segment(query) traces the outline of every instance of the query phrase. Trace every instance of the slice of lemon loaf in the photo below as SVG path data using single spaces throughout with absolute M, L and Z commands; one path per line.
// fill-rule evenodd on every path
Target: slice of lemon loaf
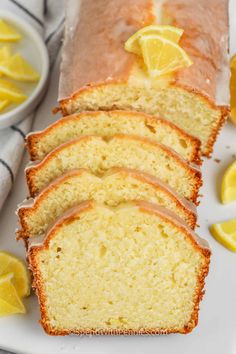
M 41 132 L 32 133 L 27 136 L 26 142 L 31 160 L 42 160 L 48 153 L 61 144 L 78 138 L 83 135 L 88 135 L 95 134 L 105 136 L 110 136 L 116 134 L 127 134 L 145 137 L 164 144 L 172 148 L 188 161 L 198 164 L 200 163 L 200 141 L 184 132 L 173 124 L 165 120 L 145 114 L 136 112 L 116 111 L 104 112 L 106 111 L 98 111 L 96 112 L 84 112 L 62 118 L 51 125 Z
M 149 173 L 163 181 L 169 185 L 181 195 L 190 200 L 196 202 L 199 188 L 202 182 L 200 170 L 190 165 L 175 152 L 163 145 L 141 137 L 120 134 L 105 139 L 99 136 L 84 136 L 77 140 L 62 145 L 55 149 L 50 153 L 39 163 L 35 165 L 30 165 L 26 170 L 26 176 L 31 196 L 35 196 L 52 181 L 66 172 L 73 169 L 83 168 L 87 168 L 96 174 L 102 174 L 112 167 L 124 167 L 139 170 L 143 172 Z
M 190 134 L 199 138 L 202 143 L 202 152 L 209 157 L 217 135 L 228 114 L 229 100 L 229 58 L 228 45 L 229 39 L 228 0 L 167 0 L 163 1 L 153 0 L 114 0 L 106 1 L 82 0 L 80 6 L 75 6 L 74 1 L 68 0 L 67 5 L 66 26 L 62 57 L 59 91 L 59 102 L 62 113 L 66 115 L 86 110 L 109 110 L 113 109 L 134 110 L 160 116 L 171 121 Z M 124 50 L 125 41 L 139 29 L 151 24 L 172 25 L 185 30 L 179 44 L 190 57 L 193 63 L 190 67 L 176 71 L 172 73 L 153 78 L 148 75 L 142 58 Z
M 188 333 L 195 327 L 198 321 L 199 304 L 202 297 L 205 278 L 208 272 L 210 253 L 207 242 L 201 239 L 174 214 L 152 204 L 143 202 L 131 202 L 118 207 L 110 207 L 86 201 L 61 217 L 41 240 L 31 238 L 28 254 L 29 263 L 34 277 L 33 285 L 36 289 L 41 309 L 41 323 L 47 333 L 52 335 L 83 334 L 164 334 L 175 332 Z
M 193 229 L 196 224 L 196 208 L 194 204 L 179 196 L 169 187 L 155 178 L 147 174 L 136 171 L 123 168 L 113 168 L 102 177 L 98 177 L 84 169 L 71 171 L 60 177 L 41 192 L 35 200 L 29 200 L 22 203 L 18 210 L 19 221 L 21 228 L 18 232 L 19 237 L 27 238 L 44 233 L 50 225 L 61 215 L 69 209 L 87 200 L 94 200 L 109 206 L 115 206 L 131 200 L 140 200 L 149 201 L 165 207 L 175 213 L 187 223 Z

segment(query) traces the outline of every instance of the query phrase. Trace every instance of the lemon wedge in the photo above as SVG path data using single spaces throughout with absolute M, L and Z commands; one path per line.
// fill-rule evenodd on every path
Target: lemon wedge
M 177 70 L 192 65 L 192 61 L 184 50 L 177 44 L 167 39 L 157 35 L 147 35 L 140 38 L 139 41 L 141 47 L 143 59 L 148 71 L 149 75 L 152 77 L 163 75 Z
M 210 228 L 211 233 L 214 238 L 224 246 L 230 250 L 234 252 L 236 252 L 236 219 L 232 219 L 234 220 L 225 221 L 227 222 L 213 224 Z
M 178 43 L 184 31 L 181 29 L 173 26 L 163 25 L 152 25 L 144 27 L 138 31 L 127 40 L 125 44 L 125 50 L 129 52 L 131 52 L 138 55 L 142 55 L 142 51 L 140 47 L 139 40 L 140 38 L 145 36 L 146 35 L 159 35 L 167 39 L 176 43 Z
M 11 102 L 8 100 L 0 100 L 0 112 L 6 108 Z
M 226 170 L 223 177 L 222 181 L 221 190 L 221 199 L 223 204 L 227 204 L 231 202 L 236 201 L 236 161 L 234 161 Z
M 30 82 L 34 82 L 38 81 L 40 76 L 39 75 L 27 61 L 19 54 L 16 54 L 12 56 L 7 60 L 2 62 L 0 62 L 0 72 L 5 75 L 13 79 L 21 81 Z
M 11 53 L 10 49 L 8 45 L 4 45 L 4 46 L 0 48 L 0 62 L 3 61 L 5 61 L 9 59 L 11 55 Z M 0 112 L 6 108 L 11 102 L 8 100 L 0 100 Z M 1 73 L 0 75 L 1 77 Z
M 27 97 L 27 96 L 23 94 L 21 90 L 12 83 L 4 79 L 1 79 L 0 77 L 0 100 L 8 100 L 16 103 L 20 103 L 24 101 Z
M 231 110 L 230 117 L 232 122 L 236 124 L 236 55 L 234 55 L 231 59 L 230 67 L 231 69 L 230 89 L 230 104 Z
M 0 62 L 2 62 L 8 60 L 9 60 L 10 56 L 11 58 L 11 54 L 10 47 L 8 45 L 4 45 L 4 46 L 0 48 Z
M 17 41 L 21 39 L 21 35 L 11 26 L 4 21 L 5 20 L 0 19 L 0 41 Z
M 10 59 L 11 55 L 10 47 L 7 45 L 6 45 L 0 48 L 0 62 L 2 62 L 6 61 Z M 1 74 L 0 72 L 0 76 L 3 76 L 2 72 Z
M 17 313 L 25 313 L 25 308 L 19 296 L 18 295 L 16 290 L 12 282 L 14 275 L 13 273 L 8 273 L 8 274 L 1 276 L 0 277 L 0 316 L 5 316 Z
M 24 263 L 19 259 L 13 255 L 4 251 L 0 251 L 0 276 L 2 276 L 10 273 L 13 274 L 11 281 L 17 292 L 19 296 L 20 297 L 24 297 L 29 295 L 30 291 L 30 287 L 29 274 Z

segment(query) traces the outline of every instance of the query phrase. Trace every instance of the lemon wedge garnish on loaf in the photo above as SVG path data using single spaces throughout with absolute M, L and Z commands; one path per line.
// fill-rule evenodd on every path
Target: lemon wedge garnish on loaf
M 178 43 L 183 33 L 182 29 L 171 26 L 154 25 L 145 27 L 138 31 L 127 40 L 125 44 L 125 50 L 138 55 L 142 58 L 147 70 L 149 76 L 155 77 L 171 73 L 182 68 L 189 67 L 192 63 L 191 59 Z
M 0 78 L 0 100 L 8 100 L 15 103 L 20 103 L 24 101 L 27 97 L 27 96 L 23 94 L 23 93 L 17 86 L 10 82 L 4 79 Z
M 192 61 L 184 50 L 177 44 L 167 39 L 160 36 L 154 35 L 147 35 L 149 36 L 141 37 L 139 41 L 142 51 L 142 56 L 148 72 L 151 77 L 155 77 L 169 73 L 180 69 L 192 65 Z
M 142 51 L 140 47 L 139 41 L 140 37 L 143 37 L 147 35 L 160 35 L 164 38 L 168 39 L 176 43 L 178 43 L 184 31 L 181 29 L 173 26 L 163 25 L 151 25 L 143 28 L 138 31 L 133 35 L 126 41 L 125 46 L 126 51 L 128 51 L 134 53 L 138 55 L 142 55 Z
M 14 279 L 14 275 L 13 273 L 9 273 L 2 276 L 0 276 L 0 317 L 18 313 L 25 313 L 25 308 L 12 282 L 13 277 Z
M 227 204 L 231 202 L 236 201 L 236 161 L 234 161 L 226 170 L 223 177 L 222 181 L 221 190 L 221 199 L 223 204 Z
M 4 251 L 0 251 L 0 276 L 2 276 L 9 273 L 11 273 L 15 276 L 12 278 L 12 283 L 14 286 L 19 296 L 22 297 L 28 296 L 30 292 L 30 287 L 29 274 L 24 263 L 18 258 L 15 256 L 9 253 Z
M 236 252 L 236 219 L 233 219 L 228 221 L 220 223 L 213 224 L 210 228 L 211 233 L 214 238 L 224 246 L 230 250 L 234 252 Z
M 231 120 L 235 125 L 236 123 L 236 55 L 234 55 L 231 60 L 230 65 L 231 70 L 230 89 L 230 105 L 231 111 L 230 116 Z
M 16 29 L 15 29 L 10 25 L 6 22 L 4 20 L 0 19 L 0 41 L 17 41 L 21 39 L 22 38 L 20 34 L 18 33 Z
M 39 75 L 31 65 L 18 53 L 9 58 L 8 60 L 1 62 L 0 63 L 0 73 L 1 73 L 13 79 L 21 81 L 30 82 L 34 82 L 38 81 L 40 76 Z

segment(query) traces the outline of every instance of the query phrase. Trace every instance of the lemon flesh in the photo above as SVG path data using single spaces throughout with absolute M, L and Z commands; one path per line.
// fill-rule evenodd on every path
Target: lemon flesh
M 149 75 L 152 77 L 163 75 L 177 70 L 185 67 L 189 67 L 192 63 L 191 59 L 188 56 L 184 50 L 177 44 L 167 39 L 157 35 L 146 35 L 148 36 L 140 37 L 139 42 L 141 47 L 143 59 L 148 71 Z
M 236 252 L 236 219 L 232 219 L 234 220 L 225 221 L 227 222 L 213 224 L 210 228 L 211 233 L 214 238 L 224 246 L 230 250 L 234 252 Z
M 236 123 L 236 55 L 234 55 L 231 60 L 231 65 L 230 63 L 231 70 L 230 89 L 230 105 L 231 111 L 230 116 L 231 120 L 235 125 Z
M 12 279 L 14 278 L 14 274 L 12 273 L 8 273 L 8 274 L 1 276 L 0 277 L 0 316 L 5 316 L 18 313 L 25 313 L 25 308 L 13 284 L 12 283 Z
M 8 100 L 0 100 L 0 112 L 8 106 L 11 102 Z
M 0 41 L 17 41 L 21 39 L 22 38 L 20 34 L 11 26 L 3 20 L 0 20 Z
M 223 204 L 227 204 L 231 202 L 236 201 L 236 161 L 234 161 L 227 169 L 223 176 L 221 188 L 221 200 Z
M 23 102 L 27 97 L 27 96 L 23 94 L 21 90 L 12 83 L 4 79 L 0 79 L 0 100 L 8 100 L 12 102 L 19 103 Z
M 6 61 L 7 60 L 11 57 L 11 53 L 10 48 L 8 45 L 4 45 L 4 46 L 0 48 L 0 62 Z
M 176 43 L 178 43 L 184 31 L 181 29 L 173 26 L 161 25 L 151 25 L 143 28 L 138 31 L 127 40 L 125 44 L 125 50 L 129 52 L 131 52 L 138 55 L 142 55 L 142 51 L 140 47 L 139 40 L 142 37 L 146 35 L 159 35 L 163 37 Z
M 30 287 L 29 274 L 24 263 L 19 259 L 11 254 L 3 251 L 0 251 L 0 276 L 2 276 L 11 273 L 14 275 L 12 279 L 11 278 L 11 282 L 15 288 L 19 296 L 20 297 L 24 297 L 29 295 L 30 291 Z
M 10 59 L 11 55 L 10 47 L 8 45 L 4 45 L 4 46 L 0 48 L 0 62 L 2 62 L 6 61 Z M 3 75 L 0 71 L 0 76 L 4 76 Z
M 0 62 L 0 72 L 5 75 L 13 79 L 21 81 L 30 82 L 34 82 L 38 81 L 40 76 L 39 75 L 29 63 L 19 54 L 14 54 L 16 55 L 11 56 L 8 60 Z

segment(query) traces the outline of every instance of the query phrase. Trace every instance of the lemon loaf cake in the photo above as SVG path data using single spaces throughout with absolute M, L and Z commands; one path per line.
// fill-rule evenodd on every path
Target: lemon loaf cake
M 229 95 L 229 67 L 228 38 L 229 29 L 228 20 L 228 0 L 164 0 L 116 0 L 104 1 L 82 0 L 79 7 L 76 0 L 68 0 L 67 5 L 67 10 L 65 36 L 63 48 L 59 92 L 59 103 L 61 111 L 65 115 L 86 110 L 106 110 L 117 109 L 141 111 L 168 119 L 190 134 L 199 138 L 202 143 L 202 152 L 208 157 L 212 151 L 213 145 L 220 128 L 228 115 Z M 191 58 L 193 65 L 170 74 L 156 78 L 150 78 L 147 74 L 142 61 L 138 56 L 124 50 L 124 45 L 128 38 L 141 28 L 151 24 L 172 25 L 183 29 L 184 33 L 180 41 L 180 45 Z
M 122 168 L 113 168 L 102 177 L 97 177 L 87 170 L 83 169 L 71 171 L 58 178 L 42 191 L 35 200 L 28 200 L 21 205 L 18 210 L 19 223 L 21 228 L 18 232 L 19 237 L 27 238 L 44 233 L 52 222 L 69 209 L 87 200 L 94 200 L 109 206 L 115 206 L 131 200 L 140 200 L 149 201 L 162 206 L 174 212 L 188 224 L 193 229 L 196 224 L 196 208 L 194 204 L 179 196 L 169 187 L 157 179 L 147 174 L 138 171 Z
M 95 134 L 105 136 L 110 136 L 116 134 L 128 134 L 146 137 L 154 140 L 172 148 L 188 161 L 198 164 L 200 164 L 200 141 L 181 130 L 169 122 L 163 119 L 136 112 L 118 111 L 112 111 L 108 112 L 102 111 L 84 112 L 62 118 L 57 121 L 41 132 L 31 133 L 27 136 L 26 141 L 31 160 L 42 160 L 48 153 L 61 144 L 78 138 L 83 135 L 88 135 Z
M 118 207 L 108 207 L 91 201 L 83 203 L 62 216 L 41 239 L 30 239 L 28 257 L 34 280 L 33 285 L 36 289 L 41 309 L 41 323 L 47 333 L 52 335 L 83 334 L 164 334 L 175 332 L 188 333 L 195 327 L 198 321 L 199 304 L 202 297 L 205 278 L 208 272 L 210 253 L 207 242 L 201 239 L 180 219 L 165 209 L 146 202 L 131 202 Z
M 35 196 L 52 181 L 66 172 L 70 170 L 81 168 L 87 168 L 97 175 L 102 174 L 112 167 L 124 167 L 139 170 L 150 174 L 158 178 L 166 183 L 180 194 L 191 201 L 196 202 L 199 188 L 202 182 L 200 170 L 190 165 L 176 153 L 172 150 L 163 145 L 148 139 L 135 136 L 119 134 L 108 138 L 104 138 L 100 136 L 85 136 L 73 141 L 61 145 L 46 156 L 40 163 L 31 165 L 26 170 L 26 177 L 31 197 Z

